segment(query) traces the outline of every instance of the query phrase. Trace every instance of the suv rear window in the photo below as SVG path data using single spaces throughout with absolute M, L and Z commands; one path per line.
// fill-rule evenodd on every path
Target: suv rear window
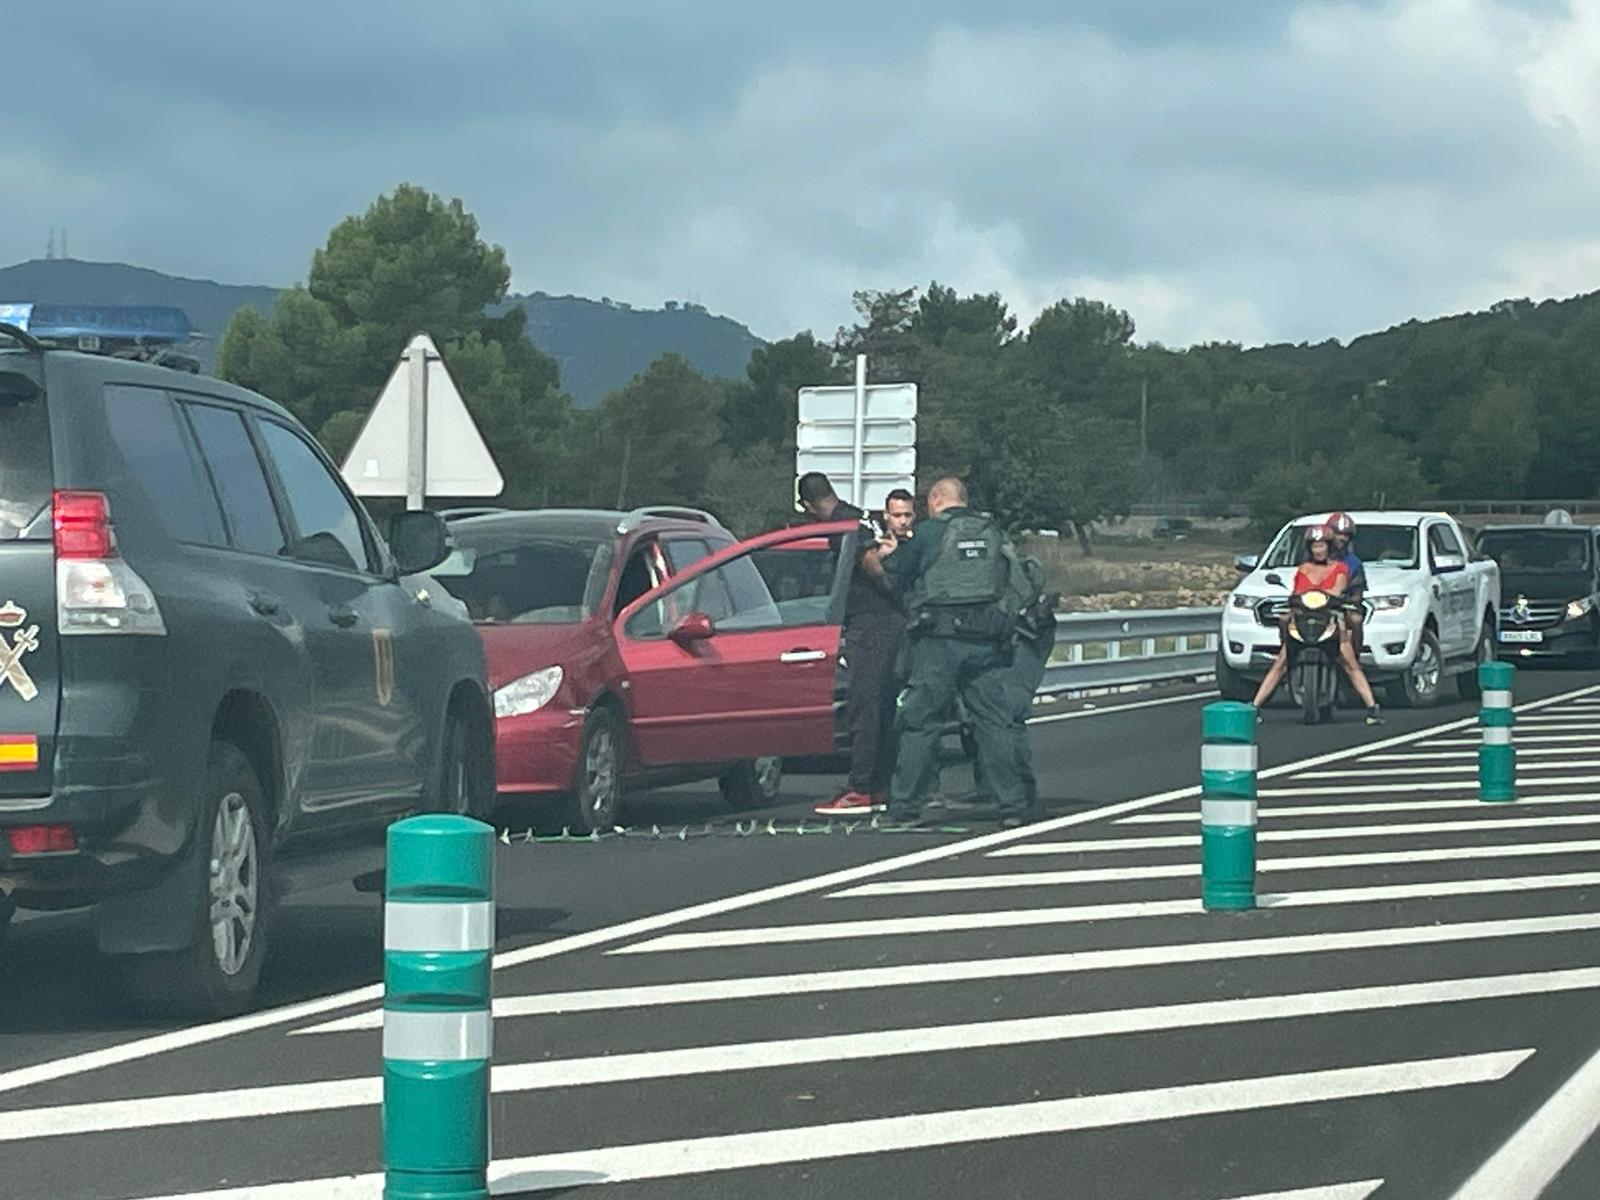
M 50 537 L 49 512 L 52 494 L 52 455 L 47 412 L 43 398 L 24 402 L 0 402 L 0 541 Z

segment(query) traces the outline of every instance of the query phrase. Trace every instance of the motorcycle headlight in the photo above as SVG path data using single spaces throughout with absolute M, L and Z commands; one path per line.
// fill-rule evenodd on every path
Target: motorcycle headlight
M 1263 597 L 1239 593 L 1234 593 L 1231 598 L 1231 604 L 1233 608 L 1246 610 L 1253 609 Z
M 562 667 L 552 666 L 521 677 L 502 686 L 494 694 L 495 714 L 497 719 L 529 714 L 545 706 L 554 698 L 563 678 Z
M 1390 611 L 1399 611 L 1405 609 L 1408 603 L 1408 596 L 1404 594 L 1379 596 L 1372 598 L 1372 604 L 1375 612 Z
M 1571 601 L 1566 607 L 1565 614 L 1567 620 L 1577 620 L 1595 609 L 1596 602 L 1595 597 L 1592 595 Z

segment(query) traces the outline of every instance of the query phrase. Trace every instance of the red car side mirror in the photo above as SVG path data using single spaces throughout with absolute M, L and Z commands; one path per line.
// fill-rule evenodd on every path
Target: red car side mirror
M 711 619 L 706 614 L 699 612 L 691 612 L 683 617 L 672 629 L 669 634 L 672 640 L 682 646 L 712 638 L 715 632 Z

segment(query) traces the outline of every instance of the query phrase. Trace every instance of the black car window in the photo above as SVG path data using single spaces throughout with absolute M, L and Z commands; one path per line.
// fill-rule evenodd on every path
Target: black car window
M 231 544 L 239 550 L 278 556 L 284 548 L 284 535 L 257 452 L 239 412 L 204 404 L 186 403 L 185 407 L 220 498 Z
M 128 469 L 148 497 L 169 534 L 178 541 L 218 546 L 228 545 L 218 502 L 187 428 L 171 398 L 164 391 L 128 386 L 107 386 L 104 395 L 108 427 Z
M 51 536 L 49 513 L 52 496 L 52 456 L 48 414 L 43 397 L 26 400 L 0 400 L 0 541 L 37 537 L 47 539 Z
M 654 580 L 649 565 L 650 546 L 637 547 L 629 558 L 620 575 L 615 602 L 613 606 L 613 616 L 619 615 L 627 606 L 654 587 Z
M 299 537 L 286 553 L 302 561 L 341 568 L 373 571 L 372 560 L 359 512 L 329 469 L 301 436 L 274 421 L 262 420 L 258 424 L 266 451 L 275 466 Z
M 664 550 L 671 571 L 675 574 L 710 554 L 711 550 L 704 538 L 673 537 L 664 539 Z
M 1496 561 L 1503 570 L 1522 572 L 1583 572 L 1591 569 L 1590 542 L 1586 535 L 1577 531 L 1544 530 L 1506 531 L 1486 531 L 1479 539 L 1479 546 L 1482 553 Z
M 1440 523 L 1431 526 L 1429 530 L 1429 545 L 1434 555 L 1463 555 L 1463 550 L 1459 541 L 1448 525 Z

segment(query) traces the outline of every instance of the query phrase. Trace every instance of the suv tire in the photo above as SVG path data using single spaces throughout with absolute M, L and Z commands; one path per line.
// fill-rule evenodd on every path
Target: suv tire
M 492 761 L 478 722 L 458 712 L 452 712 L 446 719 L 442 738 L 438 781 L 429 810 L 487 820 L 494 805 L 494 781 L 487 768 Z
M 742 811 L 771 806 L 777 802 L 781 789 L 784 761 L 780 758 L 763 758 L 740 763 L 730 768 L 719 777 L 719 787 L 724 800 L 733 811 Z
M 1234 670 L 1228 663 L 1220 648 L 1217 653 L 1217 659 L 1215 675 L 1221 699 L 1239 702 L 1249 702 L 1253 700 L 1255 688 L 1246 677 Z
M 16 911 L 15 901 L 5 896 L 0 896 L 0 943 L 4 940 L 9 925 Z
M 1424 629 L 1416 655 L 1392 690 L 1401 707 L 1424 708 L 1434 706 L 1441 697 L 1443 681 L 1443 658 L 1437 635 L 1432 629 Z
M 592 711 L 585 724 L 580 749 L 575 787 L 567 803 L 566 825 L 575 835 L 609 831 L 615 827 L 621 808 L 622 735 L 620 722 L 615 712 L 606 706 Z
M 245 755 L 232 744 L 218 741 L 211 746 L 197 832 L 202 860 L 201 886 L 194 900 L 194 939 L 183 951 L 130 956 L 123 965 L 130 995 L 140 1009 L 165 1015 L 176 1013 L 212 1018 L 235 1015 L 249 1007 L 259 983 L 272 919 L 265 800 L 259 778 Z

